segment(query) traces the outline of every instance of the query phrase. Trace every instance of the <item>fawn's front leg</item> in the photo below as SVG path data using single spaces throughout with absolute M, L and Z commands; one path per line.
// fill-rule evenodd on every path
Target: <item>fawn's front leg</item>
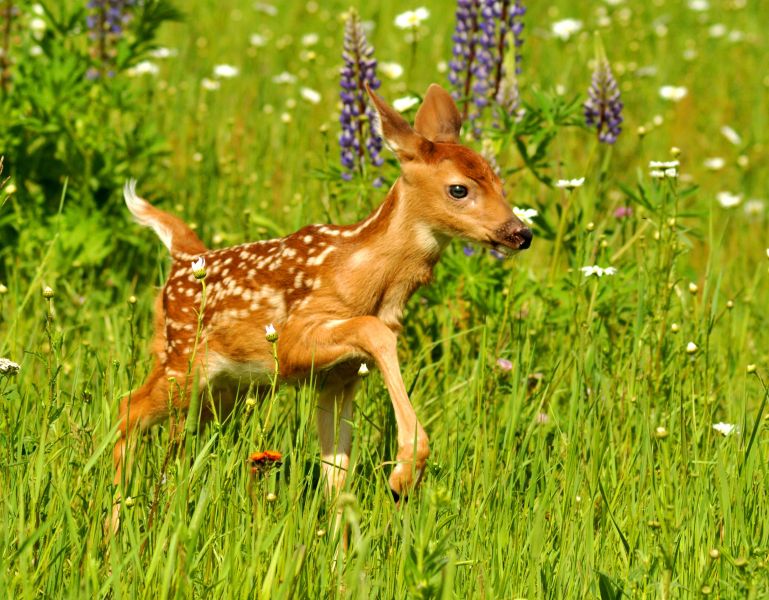
M 285 377 L 308 372 L 313 368 L 322 369 L 344 361 L 369 356 L 373 358 L 382 374 L 392 400 L 398 431 L 398 445 L 397 462 L 389 479 L 389 484 L 397 500 L 419 481 L 429 455 L 428 439 L 409 400 L 398 363 L 395 333 L 380 320 L 372 316 L 363 316 L 316 325 L 300 320 L 287 323 L 281 339 L 291 341 L 279 346 L 281 373 Z

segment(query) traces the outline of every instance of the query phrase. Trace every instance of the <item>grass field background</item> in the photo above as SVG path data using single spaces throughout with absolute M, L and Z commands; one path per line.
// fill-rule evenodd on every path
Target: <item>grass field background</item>
M 594 131 L 559 126 L 541 174 L 552 179 L 585 177 L 584 185 L 570 192 L 548 185 L 531 173 L 512 146 L 502 146 L 498 155 L 511 205 L 538 209 L 532 249 L 504 261 L 455 241 L 446 251 L 432 284 L 411 299 L 399 348 L 406 385 L 431 441 L 431 459 L 421 488 L 400 508 L 393 504 L 386 480 L 396 447 L 389 397 L 378 374 L 366 379 L 355 404 L 354 473 L 339 504 L 350 533 L 349 552 L 342 551 L 321 486 L 313 391 L 283 387 L 273 403 L 241 408 L 231 421 L 185 438 L 183 454 L 170 453 L 168 426 L 153 430 L 136 462 L 140 472 L 117 537 L 105 536 L 101 528 L 113 502 L 112 448 L 119 400 L 148 373 L 153 300 L 168 267 L 165 249 L 151 233 L 130 222 L 118 189 L 126 177 L 136 177 L 141 195 L 192 223 L 210 248 L 289 233 L 310 222 L 352 223 L 382 201 L 386 190 L 338 179 L 338 86 L 345 2 L 274 2 L 274 12 L 257 3 L 199 1 L 184 3 L 185 20 L 162 26 L 156 43 L 173 51 L 153 75 L 118 74 L 130 95 L 135 121 L 104 108 L 104 127 L 79 132 L 92 138 L 127 133 L 139 123 L 157 138 L 157 158 L 116 166 L 108 193 L 67 192 L 83 171 L 56 173 L 54 210 L 40 212 L 47 188 L 15 181 L 24 164 L 2 147 L 9 182 L 0 196 L 0 223 L 9 233 L 0 250 L 0 354 L 21 364 L 19 375 L 0 378 L 0 595 L 11 598 L 59 597 L 654 598 L 760 598 L 769 596 L 769 425 L 764 382 L 769 356 L 767 223 L 769 84 L 765 9 L 747 0 L 528 3 L 519 89 L 525 104 L 542 97 L 584 100 L 590 82 L 595 30 L 600 32 L 625 102 L 623 131 L 614 147 L 597 144 Z M 371 1 L 357 5 L 379 61 L 398 62 L 405 70 L 396 80 L 380 74 L 385 99 L 422 94 L 431 82 L 446 83 L 455 5 L 435 0 L 416 45 L 393 22 L 412 3 Z M 251 451 L 279 449 L 284 464 L 264 476 L 251 476 L 246 460 Z M 649 161 L 670 161 L 679 155 L 678 178 L 652 179 Z M 211 91 L 200 83 L 221 63 L 240 71 Z M 583 27 L 564 41 L 553 34 L 553 22 L 579 18 Z M 661 97 L 662 86 L 684 86 L 687 94 L 677 102 Z M 616 267 L 616 275 L 585 277 L 581 266 Z M 61 96 L 51 103 L 63 112 L 78 99 Z M 388 185 L 398 174 L 392 159 L 382 169 Z M 321 94 L 317 105 L 301 97 L 301 86 Z M 727 436 L 712 428 L 719 421 L 736 426 Z M 296 77 L 295 84 L 273 81 L 284 71 Z M 76 132 L 83 115 L 68 114 Z M 731 208 L 723 191 L 740 197 Z

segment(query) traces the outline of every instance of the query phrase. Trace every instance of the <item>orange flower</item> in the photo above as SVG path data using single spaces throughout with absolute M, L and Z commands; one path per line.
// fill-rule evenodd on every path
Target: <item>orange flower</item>
M 260 473 L 268 471 L 275 466 L 279 466 L 282 459 L 282 455 L 280 452 L 272 450 L 267 450 L 260 452 L 256 452 L 250 455 L 249 459 L 252 473 Z

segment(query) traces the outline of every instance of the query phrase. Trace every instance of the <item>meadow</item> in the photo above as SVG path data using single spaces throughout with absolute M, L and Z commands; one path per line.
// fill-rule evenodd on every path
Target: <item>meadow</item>
M 263 403 L 246 400 L 229 421 L 182 433 L 157 426 L 143 444 L 116 536 L 102 530 L 114 498 L 112 457 L 118 402 L 149 373 L 153 302 L 169 268 L 166 250 L 153 233 L 131 222 L 120 193 L 125 179 L 136 177 L 141 195 L 188 221 L 211 249 L 286 234 L 308 223 L 353 223 L 376 207 L 399 172 L 392 153 L 346 177 L 340 162 L 339 83 L 347 2 L 191 0 L 173 7 L 161 0 L 134 3 L 132 18 L 100 48 L 88 31 L 95 8 L 75 2 L 4 2 L 1 11 L 0 154 L 4 156 L 0 209 L 0 356 L 19 365 L 0 368 L 0 596 L 7 598 L 618 598 L 769 598 L 769 316 L 769 170 L 769 49 L 762 3 L 749 0 L 632 0 L 525 2 L 516 112 L 501 115 L 489 109 L 469 145 L 495 158 L 510 202 L 532 220 L 533 247 L 506 260 L 456 240 L 446 250 L 431 283 L 408 304 L 398 348 L 405 381 L 432 446 L 422 486 L 398 506 L 386 485 L 397 444 L 390 400 L 378 372 L 365 379 L 355 401 L 352 477 L 333 507 L 323 497 L 313 389 L 284 386 Z M 371 0 L 354 4 L 378 62 L 379 92 L 386 99 L 420 98 L 431 82 L 449 87 L 456 3 Z M 613 143 L 602 143 L 582 115 L 597 57 L 596 30 L 622 96 L 622 129 Z M 278 450 L 284 460 L 271 470 L 253 473 L 247 457 L 263 450 Z M 395 17 L 422 5 L 430 14 L 416 26 L 400 29 Z M 338 508 L 350 539 L 345 551 L 332 524 Z

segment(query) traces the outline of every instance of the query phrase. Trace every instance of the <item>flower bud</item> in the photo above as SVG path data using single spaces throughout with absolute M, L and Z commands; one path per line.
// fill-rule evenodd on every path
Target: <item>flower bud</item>
M 366 364 L 367 363 L 361 363 L 360 367 L 358 371 L 358 376 L 362 378 L 364 378 L 368 376 L 370 372 Z
M 52 299 L 54 296 L 54 290 L 49 286 L 45 286 L 42 293 L 43 297 L 48 300 Z
M 198 280 L 203 280 L 206 276 L 206 265 L 204 257 L 200 256 L 192 263 L 192 268 L 193 276 Z
M 278 338 L 278 334 L 273 324 L 269 324 L 269 325 L 265 327 L 265 335 L 267 342 L 272 343 L 277 342 Z

